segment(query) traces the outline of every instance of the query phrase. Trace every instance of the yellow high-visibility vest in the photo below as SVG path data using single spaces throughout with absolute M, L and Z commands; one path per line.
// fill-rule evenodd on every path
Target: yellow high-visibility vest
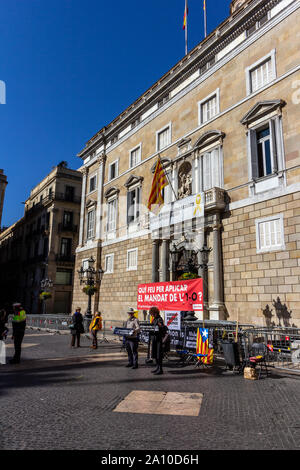
M 93 329 L 97 320 L 98 318 L 99 320 L 99 321 L 96 326 L 95 330 L 101 330 L 102 328 L 102 317 L 99 315 L 96 316 L 96 317 L 92 319 L 89 329 L 90 329 L 90 331 Z
M 21 322 L 26 320 L 26 314 L 25 310 L 20 310 L 20 312 L 19 313 L 14 315 L 12 321 L 15 322 Z

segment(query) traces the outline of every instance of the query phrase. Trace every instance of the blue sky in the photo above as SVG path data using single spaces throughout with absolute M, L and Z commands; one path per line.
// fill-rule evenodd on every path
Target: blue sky
M 0 80 L 6 83 L 6 104 L 0 104 L 0 165 L 8 179 L 2 221 L 3 226 L 11 225 L 23 215 L 24 207 L 22 203 L 29 195 L 31 189 L 48 174 L 57 163 L 65 159 L 71 168 L 77 169 L 82 162 L 76 155 L 99 129 L 111 121 L 185 55 L 185 40 L 182 28 L 185 0 L 151 0 L 147 2 L 116 0 L 110 2 L 99 0 L 0 0 Z M 188 32 L 190 50 L 204 37 L 203 11 L 203 0 L 189 0 Z M 229 15 L 229 0 L 207 0 L 207 21 L 209 33 Z

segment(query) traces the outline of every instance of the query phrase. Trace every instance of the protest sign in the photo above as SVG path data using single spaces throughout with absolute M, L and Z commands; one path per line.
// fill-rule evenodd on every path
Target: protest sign
M 147 310 L 154 306 L 156 306 L 159 310 L 178 311 L 203 311 L 203 282 L 201 278 L 182 281 L 166 282 L 143 284 L 138 284 L 137 308 L 140 310 Z

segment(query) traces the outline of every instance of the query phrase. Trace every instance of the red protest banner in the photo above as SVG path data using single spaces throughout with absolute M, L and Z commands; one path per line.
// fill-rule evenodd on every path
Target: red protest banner
M 187 311 L 203 311 L 203 282 L 202 278 L 183 281 L 163 282 L 144 284 L 139 284 L 138 287 L 137 306 L 138 310 L 147 310 L 154 306 L 158 307 L 160 310 Z

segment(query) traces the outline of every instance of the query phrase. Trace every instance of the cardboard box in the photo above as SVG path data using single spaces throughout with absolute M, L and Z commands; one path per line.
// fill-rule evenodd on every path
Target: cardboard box
M 257 373 L 255 369 L 250 367 L 245 367 L 244 372 L 244 378 L 247 379 L 253 380 L 257 380 Z

